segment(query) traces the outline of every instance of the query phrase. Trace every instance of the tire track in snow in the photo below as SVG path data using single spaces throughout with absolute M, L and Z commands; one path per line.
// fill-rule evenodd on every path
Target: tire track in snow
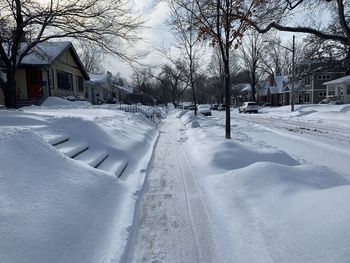
M 190 218 L 197 249 L 197 254 L 198 262 L 226 262 L 219 248 L 218 242 L 216 238 L 217 234 L 215 230 L 214 221 L 209 212 L 207 203 L 203 193 L 201 187 L 194 176 L 193 170 L 184 150 L 180 144 L 181 139 L 178 139 L 177 154 L 178 159 L 181 166 L 181 174 L 186 196 L 187 208 Z

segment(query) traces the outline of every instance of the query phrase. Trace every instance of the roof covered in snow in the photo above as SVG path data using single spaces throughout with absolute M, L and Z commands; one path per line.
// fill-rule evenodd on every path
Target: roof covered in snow
M 29 66 L 37 66 L 46 67 L 50 66 L 61 56 L 67 51 L 70 51 L 73 58 L 79 67 L 85 79 L 89 79 L 89 76 L 84 67 L 74 47 L 71 42 L 46 42 L 38 43 L 22 60 L 20 64 L 22 67 Z M 26 47 L 27 43 L 23 43 L 21 47 L 22 51 Z
M 350 75 L 343 77 L 330 81 L 323 83 L 323 85 L 334 85 L 346 83 L 350 83 Z
M 269 89 L 271 94 L 276 94 L 283 93 L 284 91 L 284 84 L 288 82 L 288 77 L 286 76 L 273 76 L 273 81 L 270 80 L 262 81 L 259 83 L 259 90 L 258 94 L 261 95 L 267 95 Z
M 90 80 L 89 80 L 90 82 L 99 83 L 103 83 L 107 81 L 108 75 L 106 74 L 90 74 Z

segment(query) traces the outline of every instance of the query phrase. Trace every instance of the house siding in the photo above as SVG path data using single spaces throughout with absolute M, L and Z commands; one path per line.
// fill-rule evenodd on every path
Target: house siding
M 305 76 L 304 81 L 306 84 L 307 82 L 307 78 L 309 78 L 310 83 L 309 85 L 305 85 L 305 93 L 309 93 L 310 95 L 310 102 L 305 101 L 304 103 L 309 103 L 316 104 L 320 102 L 325 98 L 324 94 L 326 94 L 327 90 L 325 85 L 323 85 L 325 82 L 333 80 L 341 77 L 345 74 L 343 73 L 323 72 L 317 72 L 319 73 L 315 73 L 310 76 Z M 330 76 L 327 78 L 323 78 L 323 76 Z
M 50 73 L 51 82 L 53 82 L 53 89 L 51 89 L 51 95 L 53 96 L 70 95 L 76 95 L 84 97 L 84 91 L 78 91 L 76 77 L 80 77 L 84 78 L 78 66 L 70 53 L 70 51 L 66 51 L 53 65 L 51 68 Z M 57 71 L 61 71 L 69 73 L 73 75 L 73 91 L 62 89 L 58 89 L 57 75 Z

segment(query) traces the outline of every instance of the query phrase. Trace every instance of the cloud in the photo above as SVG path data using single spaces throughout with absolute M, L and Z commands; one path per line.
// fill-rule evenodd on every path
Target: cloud
M 129 51 L 135 55 L 145 55 L 141 60 L 140 58 L 140 63 L 147 65 L 153 66 L 165 60 L 154 50 L 162 46 L 171 46 L 175 41 L 170 29 L 166 22 L 169 16 L 169 7 L 165 1 L 146 0 L 134 0 L 129 2 L 132 10 L 136 15 L 141 13 L 146 20 L 144 27 L 139 33 L 142 40 L 136 43 Z M 132 68 L 126 63 L 117 58 L 110 57 L 107 61 L 106 69 L 107 69 L 114 73 L 119 72 L 124 76 L 128 78 L 132 75 Z

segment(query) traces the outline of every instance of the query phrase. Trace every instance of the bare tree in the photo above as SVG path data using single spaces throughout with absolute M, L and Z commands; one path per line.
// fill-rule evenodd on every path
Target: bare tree
M 249 77 L 251 86 L 251 100 L 255 102 L 256 87 L 258 83 L 259 79 L 259 73 L 260 65 L 262 62 L 263 39 L 258 33 L 254 32 L 249 32 L 243 40 L 243 44 L 241 50 L 241 57 L 243 68 L 249 73 Z
M 188 7 L 193 9 L 189 10 L 178 4 L 174 1 L 168 1 L 171 11 L 171 15 L 170 24 L 174 32 L 179 45 L 178 44 L 181 53 L 185 59 L 188 69 L 188 77 L 190 84 L 192 93 L 192 97 L 194 104 L 194 111 L 197 116 L 197 102 L 195 84 L 195 76 L 198 71 L 196 66 L 196 62 L 198 62 L 198 48 L 199 38 L 195 30 L 195 19 L 193 13 L 194 5 L 194 1 L 191 8 L 190 4 Z
M 231 95 L 230 84 L 231 80 L 230 69 L 230 49 L 239 47 L 242 36 L 249 27 L 248 19 L 261 4 L 264 1 L 254 0 L 173 0 L 176 4 L 185 9 L 192 15 L 195 20 L 196 29 L 198 30 L 200 39 L 209 40 L 212 46 L 218 46 L 219 48 L 224 67 L 226 115 L 225 128 L 225 137 L 230 140 L 231 136 L 231 120 L 230 107 Z
M 136 31 L 140 26 L 142 22 L 139 17 L 133 17 L 130 11 L 127 7 L 127 2 L 123 0 L 54 0 L 44 1 L 36 0 L 26 1 L 20 0 L 6 1 L 2 0 L 0 3 L 0 23 L 1 27 L 0 36 L 0 56 L 6 68 L 6 80 L 0 81 L 0 85 L 4 92 L 6 107 L 16 107 L 16 92 L 15 73 L 23 58 L 32 51 L 34 47 L 43 42 L 54 39 L 65 38 L 83 39 L 94 43 L 105 51 L 113 53 L 125 59 L 130 59 L 120 47 L 122 43 L 130 44 L 137 39 Z M 23 38 L 26 33 L 26 39 Z
M 103 64 L 103 58 L 104 54 L 102 49 L 92 43 L 81 42 L 79 45 L 79 49 L 78 52 L 82 62 L 87 72 L 93 74 L 99 74 L 103 72 L 104 71 Z
M 171 92 L 171 98 L 172 102 L 175 106 L 178 104 L 180 96 L 185 92 L 189 85 L 189 83 L 185 69 L 184 62 L 180 60 L 178 60 L 172 65 L 166 65 L 168 64 L 163 65 L 161 71 L 157 77 L 156 78 L 160 81 L 162 82 L 163 86 Z
M 347 57 L 350 58 L 350 23 L 349 19 L 350 13 L 350 1 L 346 0 L 288 0 L 282 1 L 277 0 L 271 1 L 272 5 L 267 6 L 271 13 L 275 13 L 274 19 L 267 19 L 262 16 L 256 16 L 248 18 L 249 21 L 256 30 L 261 33 L 265 33 L 273 29 L 281 31 L 306 33 L 311 34 L 325 41 L 333 41 L 346 46 L 347 52 Z M 329 25 L 320 27 L 320 23 L 313 23 L 301 25 L 286 23 L 285 19 L 299 11 L 307 9 L 308 8 L 313 8 L 313 10 L 328 8 L 331 12 L 332 20 Z M 314 16 L 314 21 L 321 22 L 323 18 Z M 317 11 L 313 13 L 317 15 Z
M 220 51 L 218 48 L 215 48 L 213 53 L 212 53 L 210 61 L 208 67 L 208 72 L 211 77 L 211 83 L 216 91 L 217 91 L 217 94 L 218 102 L 223 103 L 224 89 L 224 78 L 225 78 L 223 62 L 222 61 Z

